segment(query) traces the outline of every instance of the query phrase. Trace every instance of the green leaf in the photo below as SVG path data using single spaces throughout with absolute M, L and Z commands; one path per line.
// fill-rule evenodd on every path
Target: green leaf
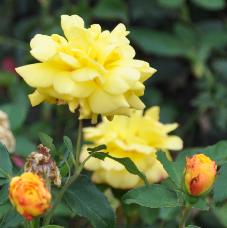
M 181 208 L 177 207 L 172 207 L 170 208 L 160 208 L 160 213 L 159 218 L 165 221 L 170 221 L 175 217 L 177 217 L 180 213 Z
M 20 155 L 24 157 L 27 157 L 30 153 L 36 150 L 35 144 L 28 139 L 27 137 L 23 136 L 17 136 L 16 139 L 16 152 L 19 156 Z
M 211 159 L 216 161 L 218 165 L 223 165 L 221 164 L 227 163 L 227 141 L 225 140 L 221 141 L 217 142 L 219 143 L 206 147 L 202 148 L 187 149 L 182 151 L 178 156 L 175 163 L 176 163 L 177 169 L 179 173 L 179 169 L 183 170 L 184 169 L 185 159 L 186 157 L 190 157 L 198 153 L 202 153 L 210 157 Z
M 10 179 L 8 179 L 0 177 L 0 185 L 3 185 L 9 183 Z
M 64 136 L 63 140 L 64 142 L 65 148 L 66 146 L 66 151 L 64 153 L 64 158 L 60 163 L 59 165 L 61 166 L 60 169 L 61 176 L 64 177 L 70 172 L 70 170 L 73 165 L 74 161 L 73 162 L 74 156 L 73 145 L 71 139 L 69 137 L 65 136 Z
M 221 59 L 223 58 L 219 59 L 215 59 L 212 65 L 217 74 L 219 74 L 224 77 L 227 78 L 227 59 L 225 58 Z
M 226 217 L 227 209 L 227 203 L 222 204 L 224 205 L 218 206 L 214 206 L 212 207 L 212 211 L 215 215 L 215 217 L 217 217 L 219 222 L 223 224 L 224 227 L 227 227 L 227 215 Z
M 149 224 L 150 225 L 154 224 L 154 222 L 158 219 L 159 215 L 159 209 L 155 208 L 140 207 L 139 210 L 141 219 L 142 219 L 145 224 Z
M 159 4 L 162 6 L 169 8 L 173 8 L 180 7 L 184 1 L 185 0 L 158 0 Z
M 155 30 L 140 28 L 131 28 L 131 32 L 130 35 L 131 37 L 135 42 L 145 53 L 171 57 L 180 56 L 187 56 L 188 46 L 185 45 L 179 37 L 174 34 L 167 33 L 165 32 L 160 32 Z
M 0 159 L 1 157 L 0 162 L 0 177 L 9 178 L 12 176 L 12 165 L 9 155 L 9 153 L 4 145 L 0 143 Z
M 0 205 L 0 225 L 1 223 L 1 222 L 4 216 L 6 216 L 6 215 L 8 212 L 12 207 L 12 206 L 8 201 L 7 203 Z
M 186 228 L 201 228 L 201 227 L 194 225 L 187 225 Z
M 146 177 L 137 167 L 131 159 L 127 157 L 123 158 L 117 158 L 112 156 L 107 153 L 101 152 L 89 152 L 92 156 L 101 160 L 103 160 L 107 157 L 116 161 L 123 165 L 126 169 L 126 170 L 132 174 L 139 176 L 144 182 L 146 184 L 148 184 L 147 178 Z
M 64 159 L 66 160 L 71 153 L 72 157 L 74 153 L 73 145 L 72 142 L 70 138 L 66 136 L 63 137 L 64 145 L 65 145 L 67 150 L 66 151 L 64 155 Z
M 161 162 L 164 168 L 167 172 L 170 178 L 173 182 L 174 184 L 175 182 L 176 186 L 180 187 L 181 185 L 181 177 L 182 173 L 179 173 L 175 166 L 174 162 L 169 161 L 167 158 L 165 153 L 163 152 L 158 152 L 157 155 L 158 160 Z
M 192 208 L 195 208 L 206 211 L 209 210 L 209 206 L 204 198 L 201 198 L 197 199 L 197 200 L 193 205 L 192 203 Z
M 4 204 L 8 199 L 8 192 L 9 184 L 6 184 L 2 186 L 0 192 L 0 205 Z
M 223 164 L 220 169 L 219 174 L 216 181 L 215 182 L 213 190 L 214 194 L 214 200 L 216 203 L 221 202 L 227 199 L 227 168 L 227 164 Z
M 88 219 L 93 226 L 99 228 L 110 228 L 114 227 L 115 221 L 114 213 L 103 194 L 99 191 L 97 187 L 92 183 L 90 181 L 86 176 L 80 176 L 70 187 L 66 193 L 64 198 L 67 204 L 71 206 L 71 208 L 77 215 L 82 216 Z
M 55 225 L 46 225 L 44 226 L 40 227 L 42 228 L 65 228 L 63 226 Z
M 120 19 L 124 21 L 127 21 L 127 7 L 124 1 L 120 0 L 99 0 L 97 5 L 94 7 L 93 12 L 94 16 L 97 18 L 104 19 L 108 20 L 108 19 L 112 20 L 116 19 Z
M 135 189 L 131 190 L 124 195 L 123 198 L 124 203 L 129 204 L 138 204 L 141 206 L 152 208 L 177 207 L 182 205 L 182 203 L 178 198 L 176 192 L 170 190 L 166 187 L 164 185 L 154 184 L 149 186 L 145 186 Z
M 0 71 L 0 85 L 3 86 L 7 86 L 7 87 L 11 85 L 11 84 L 15 82 L 16 78 L 16 75 L 7 71 Z
M 106 150 L 107 149 L 106 145 L 102 144 L 104 145 L 100 145 L 96 147 L 86 149 L 90 152 L 88 153 L 93 152 L 98 152 L 102 150 Z
M 57 155 L 57 151 L 55 145 L 53 143 L 53 138 L 52 138 L 48 135 L 42 132 L 40 132 L 39 135 L 40 140 L 43 145 L 50 149 L 50 150 L 53 155 Z
M 14 208 L 11 207 L 4 217 L 3 218 L 0 223 L 0 227 L 9 228 L 15 227 L 19 227 L 19 226 L 24 220 L 22 216 L 17 212 L 16 212 Z
M 29 106 L 28 105 L 28 101 L 24 88 L 17 83 L 13 88 L 13 101 L 10 103 L 5 104 L 0 107 L 1 110 L 7 113 L 9 118 L 10 124 L 12 129 L 15 130 L 19 129 L 23 124 L 26 119 L 28 111 Z
M 225 0 L 192 0 L 192 2 L 193 2 L 197 5 L 203 8 L 210 10 L 219 10 L 224 8 L 225 6 Z

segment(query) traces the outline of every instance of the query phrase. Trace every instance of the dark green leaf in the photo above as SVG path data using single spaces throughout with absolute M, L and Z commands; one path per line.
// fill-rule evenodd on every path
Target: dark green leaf
M 219 165 L 223 164 L 227 162 L 227 141 L 219 141 L 218 143 L 204 148 L 200 148 L 188 149 L 184 150 L 180 153 L 179 154 L 176 160 L 176 165 L 179 172 L 179 167 L 182 171 L 184 169 L 185 159 L 187 157 L 193 156 L 194 154 L 201 153 L 205 154 L 211 158 L 211 159 L 216 161 L 218 165 Z
M 225 58 L 221 59 L 218 59 L 214 60 L 213 64 L 212 64 L 215 71 L 219 74 L 226 78 L 227 78 L 227 59 Z
M 73 149 L 73 145 L 70 138 L 66 136 L 64 136 L 63 140 L 64 142 L 65 147 L 66 145 L 66 151 L 64 153 L 64 158 L 60 163 L 60 167 L 61 165 L 60 170 L 61 176 L 65 177 L 69 172 L 71 168 L 73 165 L 74 153 Z
M 158 152 L 157 155 L 158 160 L 161 162 L 164 168 L 167 172 L 168 173 L 170 178 L 173 182 L 174 183 L 179 187 L 180 187 L 181 183 L 181 176 L 182 174 L 178 172 L 178 169 L 177 171 L 174 163 L 174 162 L 169 161 L 167 158 L 165 153 L 163 152 Z
M 0 205 L 0 225 L 1 223 L 1 222 L 4 216 L 6 216 L 6 215 L 8 212 L 12 207 L 10 203 L 8 201 L 7 203 Z
M 194 225 L 187 225 L 186 228 L 201 228 L 201 227 Z
M 167 7 L 170 8 L 175 8 L 181 6 L 184 1 L 185 0 L 158 0 L 161 6 Z
M 9 183 L 10 179 L 8 179 L 0 177 L 0 186 L 1 186 L 5 184 Z
M 204 9 L 215 10 L 219 10 L 225 7 L 225 0 L 192 0 L 194 3 L 201 7 L 206 8 Z
M 7 87 L 11 85 L 11 84 L 15 82 L 16 78 L 16 75 L 12 73 L 5 71 L 0 71 L 0 85 L 3 86 L 7 86 Z
M 160 213 L 159 217 L 163 220 L 166 221 L 170 221 L 180 213 L 181 208 L 177 207 L 174 207 L 170 208 L 160 208 Z
M 110 20 L 116 19 L 120 19 L 124 21 L 127 21 L 127 16 L 126 18 L 127 12 L 127 8 L 125 2 L 121 0 L 99 0 L 97 5 L 95 6 L 93 11 L 95 17 L 103 19 L 112 19 Z
M 7 184 L 6 184 L 2 186 L 0 190 L 0 205 L 4 204 L 8 199 L 8 189 L 9 185 Z
M 28 139 L 27 137 L 21 136 L 17 136 L 16 139 L 16 152 L 19 156 L 20 155 L 24 157 L 27 157 L 30 153 L 36 150 L 35 144 Z
M 10 178 L 12 175 L 12 165 L 9 155 L 9 153 L 4 145 L 0 143 L 0 159 L 1 157 L 0 162 L 0 177 Z
M 219 174 L 216 181 L 215 182 L 213 190 L 214 192 L 214 200 L 216 203 L 221 202 L 227 199 L 227 168 L 227 164 L 224 164 L 220 169 Z
M 224 227 L 227 227 L 227 215 L 226 217 L 227 209 L 227 203 L 222 204 L 224 205 L 218 206 L 213 206 L 212 209 L 213 214 L 214 212 L 215 217 L 217 217 L 218 221 L 223 224 Z M 215 225 L 217 224 L 213 224 Z M 212 226 L 214 227 L 216 226 Z
M 0 107 L 1 110 L 7 113 L 10 121 L 11 127 L 14 131 L 15 130 L 21 127 L 25 120 L 27 116 L 29 106 L 28 105 L 28 99 L 26 94 L 25 93 L 24 88 L 17 83 L 14 87 L 13 90 L 13 102 L 5 104 Z
M 53 225 L 46 225 L 44 226 L 40 227 L 42 228 L 65 228 L 63 226 Z
M 102 150 L 106 150 L 107 149 L 106 145 L 99 145 L 99 146 L 91 148 L 86 149 L 90 152 L 98 152 Z
M 51 153 L 54 155 L 58 154 L 57 153 L 55 145 L 53 143 L 53 138 L 52 138 L 48 135 L 42 132 L 40 132 L 39 135 L 40 140 L 43 145 L 50 149 Z
M 135 189 L 131 190 L 124 195 L 123 198 L 124 203 L 129 204 L 138 204 L 141 206 L 152 208 L 174 207 L 177 207 L 182 205 L 182 204 L 178 198 L 176 193 L 174 191 L 170 191 L 168 188 L 163 185 L 154 184 L 149 186 L 145 186 Z
M 126 170 L 132 174 L 139 176 L 144 182 L 146 185 L 148 182 L 146 176 L 139 170 L 131 159 L 127 157 L 123 158 L 117 158 L 112 156 L 107 153 L 101 152 L 89 152 L 92 156 L 101 160 L 103 160 L 107 157 L 116 161 L 122 164 L 126 169 Z
M 195 202 L 197 203 L 192 204 L 192 208 L 196 208 L 202 210 L 206 210 L 204 211 L 209 210 L 209 207 L 205 199 L 204 198 L 200 198 Z
M 173 34 L 146 29 L 140 28 L 132 28 L 131 31 L 130 35 L 131 37 L 142 50 L 146 53 L 154 54 L 164 56 L 186 56 L 188 55 L 187 51 L 189 51 L 188 47 L 182 42 L 180 38 Z
M 115 221 L 114 213 L 103 194 L 98 190 L 96 186 L 92 183 L 90 181 L 86 176 L 80 176 L 70 187 L 66 193 L 64 197 L 68 205 L 71 205 L 71 209 L 74 210 L 77 215 L 82 216 L 88 219 L 93 226 L 99 228 L 110 228 L 114 227 Z
M 155 208 L 141 207 L 139 209 L 141 219 L 142 219 L 145 224 L 149 224 L 150 225 L 154 224 L 154 222 L 158 219 L 159 213 L 159 209 Z
M 16 212 L 14 208 L 11 207 L 0 223 L 0 227 L 9 228 L 15 227 L 19 227 L 19 226 L 24 220 L 22 216 L 17 212 Z
M 66 160 L 70 154 L 73 155 L 74 153 L 73 146 L 72 142 L 70 138 L 66 136 L 63 137 L 64 145 L 65 145 L 67 150 L 66 151 L 64 155 L 64 159 Z

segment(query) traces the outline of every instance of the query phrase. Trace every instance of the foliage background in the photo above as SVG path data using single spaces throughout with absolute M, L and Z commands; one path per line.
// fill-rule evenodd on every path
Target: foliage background
M 38 142 L 38 132 L 44 132 L 52 136 L 56 142 L 61 142 L 63 134 L 75 138 L 74 131 L 76 127 L 75 116 L 68 112 L 65 107 L 56 107 L 45 104 L 34 108 L 30 107 L 26 94 L 31 90 L 15 75 L 13 67 L 35 62 L 29 54 L 29 40 L 37 33 L 47 34 L 62 33 L 60 29 L 60 14 L 78 14 L 86 20 L 87 24 L 94 23 L 100 23 L 104 28 L 111 29 L 119 22 L 123 22 L 131 32 L 129 36 L 137 52 L 137 58 L 143 59 L 151 63 L 158 71 L 152 79 L 147 81 L 145 95 L 143 99 L 147 107 L 158 104 L 161 108 L 161 121 L 166 122 L 179 122 L 180 126 L 177 132 L 183 139 L 185 147 L 193 147 L 211 145 L 222 139 L 226 139 L 227 131 L 227 33 L 227 9 L 225 0 L 106 0 L 1 0 L 0 11 L 2 17 L 0 25 L 0 62 L 1 66 L 0 77 L 0 108 L 9 114 L 12 128 L 17 140 L 17 153 L 24 157 L 33 150 Z M 131 208 L 119 212 L 119 220 L 126 216 L 131 227 L 141 224 L 147 227 L 154 222 L 151 215 L 157 215 L 159 224 L 170 224 L 170 228 L 175 225 L 167 222 L 174 211 L 164 210 L 160 212 L 147 210 L 143 208 L 138 211 Z M 208 227 L 227 227 L 227 220 L 224 215 L 227 211 L 225 204 L 218 212 L 205 212 L 198 216 L 199 223 L 204 224 Z M 121 195 L 121 192 L 116 191 L 115 195 Z

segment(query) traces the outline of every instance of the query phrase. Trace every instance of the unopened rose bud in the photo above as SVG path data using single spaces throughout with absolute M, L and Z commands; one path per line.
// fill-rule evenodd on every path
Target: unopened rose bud
M 46 147 L 41 144 L 38 146 L 38 150 L 37 152 L 33 152 L 27 157 L 26 162 L 24 166 L 24 171 L 27 172 L 31 172 L 36 174 L 46 179 L 46 178 L 53 182 L 56 186 L 60 186 L 61 184 L 61 177 L 60 172 L 55 162 L 51 157 L 50 150 Z
M 31 220 L 36 216 L 42 215 L 49 207 L 50 209 L 51 195 L 49 191 L 48 191 L 42 178 L 37 175 L 36 174 L 27 172 L 28 173 L 24 173 L 20 176 L 15 177 L 11 180 L 9 188 L 9 198 L 12 204 L 20 214 L 26 218 L 27 220 Z
M 195 196 L 199 196 L 209 191 L 213 184 L 214 183 L 217 170 L 217 166 L 216 163 L 207 156 L 203 154 L 196 154 L 190 158 L 186 158 L 186 162 L 185 177 L 184 175 L 185 181 L 185 185 L 187 190 L 190 195 Z

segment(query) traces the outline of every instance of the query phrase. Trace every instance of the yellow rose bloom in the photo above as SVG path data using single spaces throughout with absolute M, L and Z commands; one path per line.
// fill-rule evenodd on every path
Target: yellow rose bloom
M 82 149 L 81 160 L 82 161 L 88 156 L 87 147 L 91 147 L 103 144 L 107 146 L 106 152 L 107 152 L 112 156 L 121 158 L 124 157 L 129 157 L 136 165 L 147 177 L 148 181 L 151 183 L 157 182 L 167 177 L 167 174 L 162 165 L 156 158 L 156 153 L 158 149 L 169 150 L 178 150 L 182 149 L 183 143 L 179 137 L 175 136 L 169 136 L 168 133 L 176 129 L 178 125 L 176 123 L 172 124 L 162 124 L 159 120 L 159 115 L 160 111 L 159 107 L 152 107 L 146 111 L 144 115 L 142 111 L 135 111 L 131 117 L 123 116 L 116 116 L 112 121 L 108 121 L 105 117 L 102 122 L 95 127 L 84 128 L 84 135 L 86 140 L 92 143 L 91 145 L 87 145 Z M 142 184 L 141 180 L 138 176 L 128 173 L 124 166 L 117 162 L 108 158 L 102 161 L 95 158 L 91 158 L 86 162 L 85 167 L 87 169 L 93 171 L 92 178 L 95 183 L 106 183 L 116 188 L 126 189 L 135 187 Z
M 126 37 L 129 33 L 123 24 L 119 24 L 111 31 L 106 30 L 102 31 L 100 25 L 96 24 L 92 24 L 89 28 L 85 28 L 83 19 L 77 15 L 61 15 L 61 26 L 64 32 L 65 38 L 56 34 L 50 36 L 38 34 L 31 40 L 31 55 L 41 62 L 16 68 L 17 73 L 24 79 L 27 84 L 37 89 L 29 97 L 32 105 L 35 106 L 45 101 L 58 104 L 68 104 L 70 110 L 74 112 L 79 106 L 80 110 L 80 118 L 92 118 L 95 123 L 98 114 L 104 115 L 110 117 L 116 114 L 129 115 L 132 109 L 136 109 L 140 110 L 144 109 L 144 103 L 138 98 L 144 94 L 144 81 L 156 72 L 147 62 L 135 59 L 135 51 Z
M 32 220 L 34 216 L 38 216 L 42 214 L 50 207 L 51 195 L 47 188 L 46 189 L 45 184 L 42 178 L 35 174 L 33 173 L 27 172 L 19 176 L 12 178 L 9 188 L 9 197 L 12 204 L 20 214 L 26 218 L 28 220 Z
M 189 194 L 195 196 L 199 196 L 207 192 L 212 186 L 215 180 L 216 175 L 217 171 L 217 167 L 216 162 L 212 160 L 207 156 L 203 154 L 196 154 L 190 158 L 186 158 L 185 179 L 185 185 L 187 190 Z

